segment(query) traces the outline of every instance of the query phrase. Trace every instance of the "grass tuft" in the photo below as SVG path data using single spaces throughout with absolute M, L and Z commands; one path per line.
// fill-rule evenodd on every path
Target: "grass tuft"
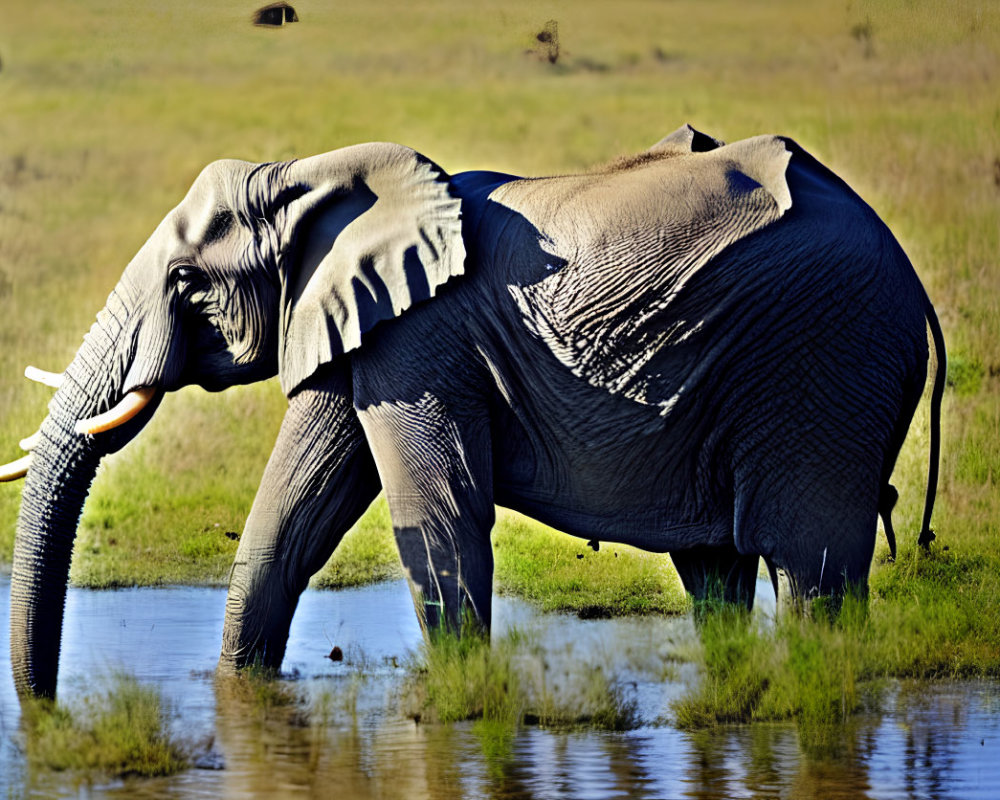
M 124 674 L 116 674 L 109 680 L 106 688 L 72 705 L 33 700 L 24 706 L 23 725 L 27 760 L 32 768 L 79 772 L 83 777 L 108 776 L 115 777 L 136 776 L 149 777 L 171 775 L 186 769 L 189 763 L 188 749 L 169 730 L 168 713 L 157 690 L 140 684 L 135 678 Z
M 474 720 L 478 734 L 494 745 L 501 744 L 522 725 L 538 725 L 549 728 L 582 728 L 619 731 L 633 729 L 639 722 L 637 703 L 622 685 L 607 676 L 601 668 L 582 665 L 576 673 L 558 677 L 563 689 L 554 686 L 542 648 L 528 636 L 515 631 L 492 641 L 482 633 L 466 633 L 459 637 L 449 632 L 434 632 L 411 664 L 407 689 L 412 705 L 407 712 L 416 719 L 443 723 Z
M 751 721 L 769 684 L 770 663 L 774 655 L 765 643 L 763 633 L 745 612 L 732 607 L 724 607 L 706 612 L 700 630 L 702 678 L 699 688 L 675 702 L 674 709 L 677 725 L 683 729 L 698 729 L 726 723 Z
M 717 613 L 705 621 L 702 631 L 702 681 L 693 691 L 673 704 L 678 727 L 686 730 L 709 728 L 724 724 L 785 720 L 797 721 L 801 737 L 823 742 L 827 731 L 847 723 L 862 706 L 869 687 L 859 679 L 869 677 L 862 653 L 865 636 L 845 619 L 852 613 L 845 608 L 837 624 L 791 616 L 769 631 L 744 614 Z
M 523 713 L 523 691 L 520 679 L 513 666 L 513 655 L 519 638 L 515 635 L 506 637 L 491 647 L 489 635 L 478 631 L 468 632 L 461 636 L 448 632 L 434 631 L 424 643 L 418 657 L 411 665 L 411 674 L 415 681 L 416 694 L 420 699 L 419 708 L 411 711 L 411 715 L 444 723 L 471 720 L 478 720 L 515 727 L 520 721 Z

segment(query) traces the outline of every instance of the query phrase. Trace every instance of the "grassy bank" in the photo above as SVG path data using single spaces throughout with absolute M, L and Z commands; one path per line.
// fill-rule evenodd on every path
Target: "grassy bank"
M 365 140 L 394 140 L 421 149 L 451 172 L 480 167 L 530 174 L 570 171 L 648 146 L 685 121 L 729 141 L 770 130 L 791 135 L 840 173 L 880 212 L 905 245 L 941 316 L 951 354 L 942 478 L 935 520 L 942 563 L 957 563 L 926 584 L 938 561 L 922 562 L 912 547 L 922 500 L 927 440 L 925 411 L 919 413 L 893 479 L 903 495 L 896 514 L 901 563 L 887 565 L 881 543 L 872 575 L 874 626 L 883 610 L 909 632 L 892 659 L 900 672 L 915 650 L 925 650 L 926 619 L 976 607 L 980 618 L 999 618 L 1000 530 L 1000 225 L 1000 10 L 977 2 L 738 3 L 562 2 L 296 3 L 301 22 L 278 31 L 250 27 L 244 3 L 133 3 L 124 17 L 112 4 L 54 1 L 5 9 L 0 47 L 0 451 L 11 458 L 42 417 L 50 392 L 20 378 L 26 363 L 57 370 L 67 363 L 126 263 L 207 162 L 225 155 L 257 161 L 301 156 Z M 103 465 L 84 514 L 71 576 L 83 586 L 223 581 L 285 405 L 277 385 L 269 383 L 210 395 L 194 388 L 169 396 L 141 438 Z M 504 517 L 495 534 L 499 587 L 545 604 L 596 613 L 676 610 L 685 607 L 667 559 L 604 546 L 599 553 L 516 517 Z M 349 585 L 392 574 L 397 568 L 383 504 L 376 504 L 317 580 L 320 585 Z M 993 632 L 965 627 L 942 645 L 952 666 L 998 642 Z M 20 486 L 0 484 L 0 563 L 10 559 Z M 550 18 L 559 21 L 560 53 L 554 64 L 538 55 L 535 35 Z M 980 670 L 996 671 L 996 663 L 973 659 Z M 953 674 L 942 664 L 919 671 Z
M 71 705 L 34 700 L 23 707 L 22 743 L 27 762 L 33 770 L 70 771 L 79 779 L 88 781 L 127 776 L 149 777 L 171 775 L 189 767 L 188 744 L 180 741 L 169 729 L 169 713 L 156 689 L 141 685 L 131 676 L 115 675 L 106 677 L 104 688 L 93 691 Z

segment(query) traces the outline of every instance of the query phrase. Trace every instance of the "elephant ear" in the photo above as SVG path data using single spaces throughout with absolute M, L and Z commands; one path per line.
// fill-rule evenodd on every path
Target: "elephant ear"
M 419 153 L 398 145 L 378 143 L 354 146 L 289 164 L 285 174 L 286 188 L 296 198 L 286 206 L 278 227 L 281 236 L 279 270 L 282 280 L 279 372 L 283 390 L 289 395 L 320 366 L 360 346 L 363 338 L 380 322 L 394 318 L 413 305 L 431 297 L 452 277 L 464 273 L 465 250 L 461 234 L 461 202 L 450 193 L 449 176 Z

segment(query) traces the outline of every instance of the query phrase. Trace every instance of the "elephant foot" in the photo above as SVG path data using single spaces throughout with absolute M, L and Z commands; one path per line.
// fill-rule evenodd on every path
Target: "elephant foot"
M 249 594 L 243 591 L 240 584 L 231 582 L 223 628 L 222 645 L 217 670 L 220 674 L 235 674 L 248 668 L 279 672 L 285 652 L 293 613 L 297 604 L 297 596 L 294 601 L 278 593 L 274 594 L 259 590 Z M 251 602 L 250 598 L 279 598 L 261 608 L 261 603 Z
M 235 675 L 248 669 L 278 673 L 282 663 L 285 649 L 284 642 L 280 645 L 274 644 L 270 646 L 264 645 L 234 649 L 223 648 L 217 666 L 217 673 L 221 675 Z
M 868 588 L 867 581 L 844 581 L 821 591 L 814 580 L 804 579 L 787 570 L 779 568 L 768 561 L 768 566 L 775 589 L 777 614 L 791 614 L 821 621 L 834 622 L 840 620 L 846 609 L 866 615 L 868 602 Z

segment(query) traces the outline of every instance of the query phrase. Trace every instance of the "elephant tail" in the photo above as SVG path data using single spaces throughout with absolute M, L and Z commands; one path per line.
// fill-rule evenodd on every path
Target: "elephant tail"
M 930 421 L 930 446 L 926 497 L 921 530 L 917 543 L 926 550 L 936 537 L 930 526 L 938 483 L 941 442 L 941 410 L 947 372 L 947 358 L 944 338 L 936 313 L 928 298 L 925 303 L 925 317 L 930 330 L 935 352 L 936 371 L 931 398 Z

